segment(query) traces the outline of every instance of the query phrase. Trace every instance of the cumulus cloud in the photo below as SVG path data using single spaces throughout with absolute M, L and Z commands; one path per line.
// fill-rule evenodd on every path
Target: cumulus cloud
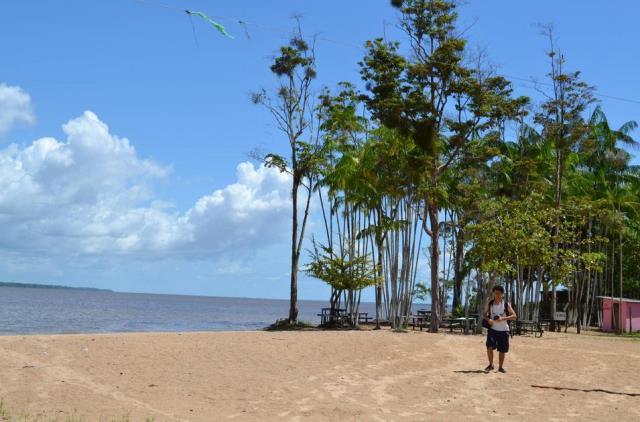
M 290 182 L 288 176 L 274 169 L 269 169 L 263 166 L 256 168 L 249 162 L 238 164 L 236 174 L 237 182 L 201 198 L 196 203 L 185 215 L 184 219 L 192 229 L 194 245 L 207 250 L 224 250 L 234 245 L 250 246 L 254 243 L 278 239 L 282 240 L 287 232 L 287 228 L 289 204 L 288 193 Z
M 31 99 L 28 93 L 16 86 L 10 86 L 0 82 L 0 137 L 6 133 L 17 123 L 31 124 L 34 120 L 34 116 L 32 108 Z
M 38 139 L 27 146 L 10 145 L 0 151 L 0 233 L 0 248 L 14 253 L 20 251 L 44 254 L 90 255 L 109 254 L 119 255 L 136 254 L 153 257 L 174 254 L 196 257 L 213 253 L 231 256 L 284 240 L 288 231 L 289 177 L 275 170 L 244 163 L 237 165 L 236 182 L 202 197 L 188 210 L 180 212 L 155 196 L 152 189 L 155 182 L 169 176 L 171 169 L 154 161 L 140 158 L 129 140 L 111 134 L 107 125 L 92 112 L 88 111 L 64 125 L 65 141 L 47 137 Z

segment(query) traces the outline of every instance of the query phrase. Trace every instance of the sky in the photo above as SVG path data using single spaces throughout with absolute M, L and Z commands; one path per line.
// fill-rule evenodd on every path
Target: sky
M 248 157 L 251 150 L 284 151 L 285 141 L 267 112 L 251 103 L 250 92 L 276 86 L 268 65 L 295 25 L 294 16 L 300 17 L 305 34 L 317 36 L 318 77 L 315 90 L 346 80 L 359 84 L 358 61 L 362 58 L 364 41 L 375 38 L 400 39 L 396 14 L 387 0 L 311 1 L 277 0 L 159 1 L 119 0 L 1 0 L 0 5 L 0 280 L 99 287 L 123 291 L 287 299 L 289 291 L 289 179 L 275 170 L 262 168 Z M 529 79 L 545 80 L 547 40 L 540 35 L 539 23 L 553 23 L 569 69 L 581 70 L 584 80 L 597 87 L 604 110 L 615 128 L 627 120 L 640 120 L 640 50 L 639 3 L 622 0 L 566 2 L 551 1 L 470 0 L 461 5 L 459 24 L 473 49 L 483 49 L 499 73 L 514 78 L 515 93 L 541 99 Z M 221 21 L 236 39 L 226 39 L 199 19 L 190 20 L 182 9 L 201 11 Z M 327 299 L 328 287 L 302 275 L 299 296 L 304 299 Z M 320 228 L 317 220 L 311 219 L 311 232 Z

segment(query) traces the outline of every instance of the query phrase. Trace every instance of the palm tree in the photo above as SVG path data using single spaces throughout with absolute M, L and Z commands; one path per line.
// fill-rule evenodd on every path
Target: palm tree
M 639 203 L 636 192 L 640 183 L 640 167 L 630 165 L 631 156 L 623 147 L 638 147 L 639 143 L 633 139 L 630 133 L 638 127 L 637 121 L 627 121 L 616 130 L 611 129 L 607 118 L 601 107 L 597 106 L 590 117 L 589 124 L 591 131 L 588 140 L 583 143 L 581 152 L 584 156 L 584 172 L 589 175 L 590 186 L 586 186 L 592 199 L 608 213 L 609 233 L 617 233 L 617 239 L 611 239 L 618 244 L 619 272 L 619 292 L 620 302 L 619 309 L 622 309 L 623 285 L 623 240 L 625 223 L 633 216 L 637 216 Z M 608 264 L 613 268 L 614 262 Z M 617 325 L 622 329 L 622 324 Z

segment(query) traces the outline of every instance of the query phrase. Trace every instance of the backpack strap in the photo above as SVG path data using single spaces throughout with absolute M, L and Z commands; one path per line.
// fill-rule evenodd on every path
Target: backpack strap
M 508 307 L 508 303 L 505 299 L 504 301 L 504 311 L 506 316 L 509 316 L 510 315 Z
M 488 306 L 488 311 L 486 315 L 485 316 L 489 318 L 491 318 L 491 313 L 492 309 L 491 308 L 494 302 L 493 298 L 489 303 Z

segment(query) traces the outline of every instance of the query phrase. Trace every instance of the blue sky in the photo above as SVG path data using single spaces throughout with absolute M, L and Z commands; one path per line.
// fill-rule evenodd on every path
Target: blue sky
M 357 82 L 363 42 L 386 33 L 390 40 L 399 33 L 394 26 L 396 14 L 387 0 L 311 1 L 276 0 L 259 2 L 245 0 L 140 2 L 135 0 L 87 1 L 22 0 L 0 2 L 0 83 L 21 99 L 28 95 L 30 118 L 18 119 L 3 131 L 0 124 L 0 147 L 8 164 L 32 165 L 51 186 L 47 193 L 30 186 L 30 195 L 17 191 L 3 198 L 18 217 L 0 219 L 10 233 L 0 240 L 0 276 L 1 280 L 96 286 L 128 291 L 287 298 L 288 292 L 286 240 L 274 232 L 287 229 L 286 179 L 240 163 L 248 161 L 247 152 L 256 147 L 276 151 L 285 144 L 267 114 L 249 101 L 250 91 L 274 86 L 268 65 L 278 46 L 284 42 L 294 14 L 301 14 L 305 33 L 318 35 L 318 88 L 346 80 Z M 640 85 L 637 80 L 640 56 L 637 2 L 585 0 L 581 2 L 470 0 L 460 8 L 460 26 L 466 29 L 472 47 L 484 48 L 500 74 L 543 79 L 547 69 L 545 51 L 547 44 L 535 24 L 553 22 L 570 69 L 582 69 L 584 80 L 597 86 L 599 93 L 631 99 L 637 103 L 601 98 L 602 105 L 614 126 L 631 119 L 640 120 Z M 217 15 L 236 39 L 226 40 L 200 20 L 194 20 L 195 38 L 187 15 L 158 3 Z M 326 289 L 320 282 L 302 278 L 300 296 L 309 299 L 326 299 Z M 188 237 L 211 255 L 200 256 L 182 246 L 171 253 L 155 253 L 171 242 L 183 244 Z M 517 93 L 540 98 L 529 82 L 514 81 Z M 83 165 L 67 162 L 85 152 L 90 159 Z M 122 235 L 116 244 L 102 238 L 106 232 Z M 251 215 L 237 215 L 239 206 L 249 203 Z M 113 146 L 108 151 L 94 143 L 97 138 Z M 249 40 L 236 19 L 248 22 Z M 258 231 L 239 240 L 241 229 Z M 50 138 L 30 149 L 35 140 Z M 121 234 L 133 226 L 131 237 Z M 19 211 L 20 200 L 29 211 Z

